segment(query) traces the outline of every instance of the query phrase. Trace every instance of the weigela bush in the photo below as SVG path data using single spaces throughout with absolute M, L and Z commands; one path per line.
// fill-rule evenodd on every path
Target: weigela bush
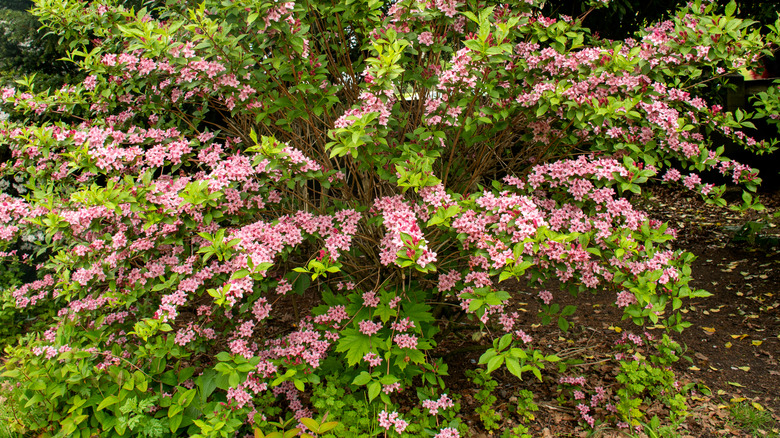
M 432 351 L 451 328 L 442 322 L 455 311 L 480 325 L 493 343 L 480 360 L 490 372 L 504 365 L 513 375 L 542 377 L 545 365 L 559 359 L 536 344 L 510 305 L 518 289 L 502 290 L 501 281 L 514 277 L 538 294 L 544 322 L 555 320 L 565 331 L 575 307 L 556 304 L 556 291 L 610 293 L 627 318 L 680 330 L 687 325 L 677 312 L 683 299 L 707 294 L 690 288 L 692 255 L 668 248 L 676 232 L 633 207 L 628 198 L 654 177 L 678 183 L 721 205 L 723 188 L 704 183 L 698 172 L 716 169 L 745 187 L 747 206 L 755 205 L 756 172 L 713 150 L 707 136 L 714 130 L 750 148 L 771 148 L 743 136 L 739 120 L 695 95 L 700 84 L 717 80 L 767 54 L 777 34 L 764 37 L 746 21 L 735 18 L 733 3 L 724 10 L 698 2 L 625 42 L 594 39 L 576 18 L 542 16 L 534 0 L 493 3 L 451 0 L 380 2 L 170 0 L 156 9 L 128 10 L 112 1 L 38 0 L 35 11 L 48 30 L 62 36 L 87 78 L 57 90 L 33 90 L 27 81 L 1 89 L 5 109 L 24 122 L 1 122 L 0 147 L 8 159 L 0 168 L 6 180 L 24 181 L 24 190 L 0 198 L 0 241 L 7 246 L 4 257 L 21 257 L 11 249 L 22 239 L 35 245 L 22 260 L 36 267 L 37 280 L 7 288 L 4 315 L 46 305 L 56 309 L 45 330 L 31 331 L 6 349 L 5 376 L 15 379 L 19 405 L 41 414 L 27 426 L 45 436 L 227 436 L 256 429 L 269 431 L 280 408 L 298 418 L 321 416 L 308 404 L 309 389 L 334 372 L 371 403 L 377 433 L 404 434 L 410 418 L 399 412 L 398 393 L 417 387 L 420 411 L 446 394 L 447 363 Z M 439 424 L 429 435 L 457 436 L 458 421 Z M 299 309 L 295 297 L 303 294 L 317 305 Z

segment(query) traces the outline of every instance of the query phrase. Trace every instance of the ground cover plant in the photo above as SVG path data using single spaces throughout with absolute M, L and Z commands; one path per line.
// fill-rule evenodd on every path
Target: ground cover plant
M 544 382 L 549 369 L 559 370 L 560 404 L 575 406 L 583 428 L 609 425 L 635 431 L 653 422 L 640 407 L 656 399 L 673 422 L 686 415 L 683 392 L 670 369 L 683 348 L 666 335 L 625 333 L 616 350 L 616 385 L 594 386 L 576 373 L 576 357 L 561 357 L 529 336 L 514 295 L 504 285 L 512 281 L 539 301 L 539 321 L 569 331 L 576 304 L 560 305 L 561 295 L 608 294 L 629 321 L 677 332 L 688 326 L 679 312 L 685 299 L 706 297 L 707 292 L 690 287 L 692 254 L 669 247 L 676 231 L 634 207 L 630 200 L 651 178 L 678 185 L 722 206 L 724 188 L 703 180 L 699 173 L 716 170 L 744 188 L 740 209 L 760 208 L 753 195 L 760 180 L 755 171 L 727 158 L 707 140 L 714 130 L 753 151 L 772 150 L 775 145 L 752 140 L 739 130 L 753 125 L 743 113 L 731 114 L 697 96 L 696 90 L 768 55 L 778 36 L 773 28 L 766 36 L 734 14 L 736 7 L 697 2 L 631 40 L 617 42 L 594 39 L 576 18 L 543 16 L 534 1 L 488 3 L 447 1 L 351 2 L 169 1 L 157 8 L 134 10 L 110 1 L 39 0 L 34 13 L 72 49 L 69 56 L 88 74 L 83 82 L 44 92 L 25 80 L 2 89 L 3 108 L 15 116 L 0 127 L 5 192 L 0 200 L 0 236 L 5 261 L 29 265 L 32 278 L 3 289 L 1 321 L 25 322 L 24 334 L 5 333 L 4 387 L 13 394 L 15 427 L 47 436 L 290 436 L 300 432 L 328 436 L 460 436 L 467 430 L 447 389 L 448 363 L 434 348 L 467 328 L 486 343 L 472 377 L 483 386 L 484 426 L 492 429 L 501 416 L 491 415 L 491 372 Z M 534 394 L 523 393 L 515 409 L 522 418 L 533 418 Z M 520 424 L 506 435 L 522 436 L 528 431 Z

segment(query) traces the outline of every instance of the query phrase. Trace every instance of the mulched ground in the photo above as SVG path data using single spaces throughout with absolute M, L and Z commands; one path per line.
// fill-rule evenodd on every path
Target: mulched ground
M 682 311 L 693 326 L 673 338 L 687 348 L 685 354 L 691 361 L 681 360 L 673 368 L 681 384 L 695 383 L 687 397 L 690 414 L 678 432 L 680 437 L 746 437 L 754 435 L 739 429 L 731 420 L 727 406 L 742 401 L 769 411 L 777 418 L 780 411 L 780 292 L 780 229 L 773 224 L 751 235 L 740 231 L 751 221 L 759 221 L 764 215 L 753 212 L 745 214 L 705 204 L 691 193 L 658 187 L 653 188 L 643 207 L 654 218 L 666 221 L 678 229 L 678 240 L 673 244 L 695 254 L 693 287 L 708 290 L 714 296 L 704 299 L 688 300 Z M 571 400 L 560 403 L 557 399 L 562 395 L 557 388 L 558 370 L 545 369 L 544 381 L 540 382 L 530 375 L 522 381 L 507 373 L 493 373 L 498 381 L 496 410 L 504 414 L 505 421 L 497 431 L 485 431 L 474 409 L 480 404 L 473 398 L 478 390 L 463 374 L 464 369 L 473 369 L 481 353 L 470 335 L 441 343 L 440 350 L 460 352 L 447 357 L 452 377 L 448 384 L 449 390 L 461 397 L 461 415 L 471 427 L 471 435 L 478 437 L 500 436 L 502 430 L 516 424 L 516 394 L 521 389 L 531 390 L 540 409 L 526 425 L 534 437 L 573 436 L 617 437 L 626 435 L 612 425 L 604 425 L 593 432 L 584 428 Z M 612 293 L 561 301 L 562 305 L 577 304 L 579 308 L 572 320 L 576 325 L 567 333 L 561 332 L 555 323 L 545 326 L 538 325 L 534 296 L 529 295 L 526 303 L 519 303 L 527 312 L 526 322 L 535 345 L 549 346 L 556 354 L 584 357 L 586 362 L 575 368 L 587 377 L 591 389 L 596 385 L 614 386 L 615 363 L 613 346 L 623 330 L 641 334 L 643 329 L 621 319 L 622 311 L 615 307 Z M 780 191 L 760 198 L 769 213 L 780 211 Z M 640 407 L 650 417 L 657 414 L 665 423 L 668 412 L 656 404 Z M 660 337 L 660 330 L 650 328 L 649 332 Z

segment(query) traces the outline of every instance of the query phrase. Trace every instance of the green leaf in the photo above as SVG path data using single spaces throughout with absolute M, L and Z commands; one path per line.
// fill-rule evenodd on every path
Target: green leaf
M 319 434 L 323 434 L 339 425 L 339 422 L 333 421 L 329 422 L 327 422 L 320 425 L 319 430 L 316 432 Z
M 487 372 L 490 373 L 492 372 L 501 366 L 504 362 L 504 356 L 502 355 L 497 355 L 489 360 L 487 366 Z
M 522 380 L 522 369 L 517 358 L 511 357 L 506 358 L 506 366 L 509 371 L 518 378 Z
M 349 366 L 355 366 L 370 350 L 370 337 L 363 334 L 353 328 L 348 328 L 343 331 L 343 335 L 338 341 L 336 352 L 346 352 L 346 356 Z
M 362 386 L 367 384 L 367 383 L 371 381 L 371 376 L 367 371 L 363 371 L 357 376 L 356 376 L 352 383 L 354 385 Z
M 224 362 L 231 361 L 231 354 L 224 351 L 222 351 L 216 355 L 216 357 L 219 361 Z
M 311 431 L 315 433 L 322 433 L 318 430 L 320 429 L 320 424 L 316 421 L 313 419 L 304 417 L 300 419 L 300 422 L 304 425 Z
M 484 305 L 484 301 L 480 299 L 472 299 L 470 303 L 469 304 L 469 310 L 468 308 L 469 313 L 474 313 Z
M 382 386 L 380 382 L 378 381 L 372 381 L 368 386 L 368 390 L 369 402 L 373 401 L 379 394 L 381 391 Z
M 725 14 L 728 18 L 729 17 L 733 16 L 735 11 L 737 7 L 736 2 L 732 0 L 726 7 L 725 10 Z
M 502 337 L 499 342 L 498 351 L 501 351 L 505 349 L 511 344 L 512 340 L 512 334 L 508 333 L 503 336 Z
M 238 373 L 236 372 L 232 372 L 229 376 L 228 381 L 229 385 L 233 388 L 237 387 L 240 382 L 240 377 Z
M 179 427 L 179 426 L 182 422 L 183 418 L 183 413 L 180 413 L 169 419 L 169 423 L 170 431 L 174 434 Z
M 141 371 L 137 371 L 133 373 L 135 381 L 135 389 L 141 392 L 146 392 L 148 385 L 149 387 L 149 382 Z
M 114 395 L 110 395 L 104 399 L 97 407 L 97 411 L 100 411 L 107 407 L 117 403 L 120 399 L 116 396 Z
M 292 438 L 297 436 L 300 432 L 300 428 L 294 428 L 289 430 L 284 433 L 283 438 Z
M 479 360 L 478 363 L 480 364 L 484 364 L 489 363 L 487 362 L 498 354 L 495 349 L 488 349 L 486 352 L 481 355 Z
M 246 277 L 250 272 L 246 269 L 240 269 L 232 274 L 232 279 L 240 279 Z
M 167 414 L 169 418 L 172 418 L 178 414 L 180 414 L 183 410 L 182 406 L 181 406 L 177 404 L 172 404 L 169 408 Z
M 403 316 L 409 317 L 413 322 L 418 323 L 431 322 L 435 320 L 431 312 L 431 306 L 422 302 L 411 302 L 403 304 Z
M 570 324 L 562 315 L 558 319 L 558 325 L 560 329 L 564 332 L 567 332 L 569 328 Z
M 196 383 L 200 391 L 201 397 L 201 401 L 204 405 L 208 398 L 213 392 L 217 387 L 217 383 L 216 379 L 217 373 L 213 370 L 206 370 L 202 375 L 197 377 Z
M 179 403 L 182 407 L 186 407 L 190 405 L 194 398 L 196 394 L 196 390 L 197 389 L 193 388 L 183 393 L 179 399 Z
M 17 378 L 21 373 L 19 369 L 15 369 L 13 370 L 6 371 L 1 375 L 4 377 Z

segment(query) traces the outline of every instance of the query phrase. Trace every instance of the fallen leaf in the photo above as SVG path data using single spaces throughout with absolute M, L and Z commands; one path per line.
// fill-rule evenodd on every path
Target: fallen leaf
M 740 340 L 745 338 L 749 335 L 745 334 L 741 334 L 739 335 L 732 335 L 730 336 L 734 339 L 740 339 Z
M 702 327 L 703 330 L 708 333 L 713 333 L 717 330 L 715 328 L 709 327 Z
M 622 328 L 621 327 L 613 326 L 609 326 L 608 329 L 611 330 L 616 331 L 614 332 L 618 333 L 622 332 Z
M 730 348 L 732 347 L 732 343 L 731 342 L 727 342 L 725 345 L 726 348 Z
M 748 372 L 750 371 L 750 367 L 748 366 L 741 366 L 736 368 L 738 368 L 738 369 L 743 371 Z
M 755 340 L 751 341 L 752 345 L 756 346 L 760 346 L 762 343 L 762 341 L 758 340 Z
M 756 402 L 751 402 L 751 405 L 756 409 L 759 411 L 764 411 L 764 410 L 763 406 Z
M 730 399 L 730 401 L 733 403 L 739 403 L 747 399 L 744 397 L 735 397 Z
M 694 371 L 700 371 L 700 368 L 699 368 L 695 366 L 692 366 L 688 368 L 689 370 Z
M 744 388 L 744 385 L 742 385 L 736 382 L 726 382 L 730 385 L 737 387 Z

